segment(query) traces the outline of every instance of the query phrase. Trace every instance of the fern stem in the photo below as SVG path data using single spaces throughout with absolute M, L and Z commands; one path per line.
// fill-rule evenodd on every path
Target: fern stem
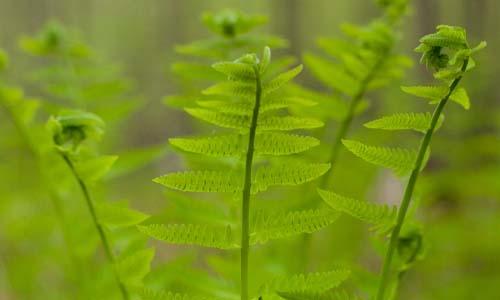
M 256 95 L 249 135 L 248 145 L 246 158 L 244 184 L 242 200 L 242 229 L 241 252 L 241 300 L 249 300 L 248 291 L 248 272 L 249 250 L 250 234 L 249 230 L 250 208 L 250 200 L 251 184 L 252 170 L 254 150 L 255 138 L 260 106 L 262 90 L 261 80 L 258 67 L 254 67 L 256 78 Z
M 113 269 L 115 279 L 117 282 L 120 291 L 124 300 L 129 300 L 130 298 L 128 292 L 123 283 L 120 279 L 117 271 L 115 267 L 115 258 L 110 246 L 109 242 L 104 231 L 104 229 L 98 220 L 93 202 L 89 192 L 87 186 L 83 180 L 78 173 L 70 159 L 66 154 L 60 153 L 66 163 L 70 169 L 74 177 L 78 183 L 86 202 L 88 208 L 92 218 L 92 220 L 97 230 L 101 240 L 105 253 L 106 257 L 108 261 L 111 265 Z
M 406 187 L 397 218 L 396 224 L 392 232 L 388 249 L 384 260 L 376 300 L 383 300 L 389 281 L 392 261 L 398 242 L 401 229 L 404 223 L 405 217 L 410 204 L 415 186 L 424 160 L 425 154 L 429 146 L 440 116 L 451 95 L 463 77 L 459 76 L 450 84 L 448 93 L 438 104 L 433 113 L 430 126 L 421 141 L 418 152 L 415 164 Z M 462 67 L 462 73 L 466 71 L 468 63 L 468 59 L 466 59 Z
M 387 52 L 382 55 L 377 61 L 371 70 L 361 82 L 358 90 L 349 103 L 348 109 L 335 135 L 334 141 L 332 146 L 329 160 L 331 167 L 322 178 L 319 187 L 324 189 L 328 188 L 332 180 L 333 170 L 338 158 L 342 145 L 342 141 L 346 136 L 352 124 L 357 106 L 364 96 L 370 83 L 376 75 L 379 69 L 384 63 L 389 53 Z

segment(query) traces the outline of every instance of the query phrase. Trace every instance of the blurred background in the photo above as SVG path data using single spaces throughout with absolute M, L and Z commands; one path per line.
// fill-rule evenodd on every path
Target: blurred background
M 346 22 L 365 24 L 380 14 L 375 4 L 368 0 L 333 1 L 327 0 L 260 0 L 256 1 L 204 0 L 152 0 L 144 1 L 122 0 L 0 0 L 0 46 L 11 56 L 7 82 L 23 87 L 29 96 L 44 97 L 28 74 L 43 63 L 22 52 L 19 46 L 20 37 L 37 33 L 48 20 L 55 20 L 79 32 L 80 38 L 100 56 L 117 65 L 141 107 L 112 134 L 114 141 L 106 150 L 110 154 L 133 148 L 164 144 L 170 137 L 192 133 L 198 127 L 187 114 L 163 104 L 162 97 L 184 91 L 170 67 L 181 56 L 174 51 L 174 46 L 212 35 L 201 23 L 201 14 L 231 7 L 247 14 L 265 14 L 270 21 L 258 31 L 279 36 L 289 41 L 289 47 L 276 51 L 274 55 L 293 55 L 300 62 L 303 51 L 319 52 L 314 42 L 321 36 L 341 36 L 339 25 Z M 420 213 L 429 247 L 425 260 L 418 262 L 402 284 L 402 299 L 500 299 L 500 91 L 500 62 L 496 57 L 500 44 L 500 2 L 492 0 L 410 0 L 411 12 L 403 21 L 397 50 L 418 62 L 419 55 L 413 52 L 420 36 L 434 31 L 435 26 L 441 24 L 459 25 L 467 29 L 469 41 L 474 45 L 483 40 L 488 41 L 488 48 L 477 56 L 478 68 L 463 81 L 471 97 L 471 110 L 466 112 L 456 105 L 447 107 L 445 125 L 436 137 L 431 160 L 419 183 Z M 132 207 L 150 213 L 165 207 L 161 189 L 151 182 L 151 178 L 183 167 L 178 156 L 165 152 L 150 164 L 117 180 L 110 180 L 107 193 L 114 199 L 128 199 Z M 351 135 L 370 142 L 385 139 L 389 142 L 409 140 L 408 144 L 416 146 L 416 137 L 393 134 L 391 141 L 382 133 L 372 133 L 362 127 L 363 122 L 389 112 L 410 111 L 416 107 L 428 109 L 424 104 L 400 92 L 399 85 L 418 85 L 432 82 L 432 77 L 425 67 L 416 63 L 399 82 L 371 96 L 375 100 L 366 114 L 355 122 Z M 369 166 L 346 154 L 338 168 L 342 192 L 363 198 L 390 198 L 398 201 L 404 184 L 385 171 Z M 342 216 L 338 228 L 350 228 L 348 232 L 333 228 L 314 237 L 318 248 L 313 264 L 320 267 L 326 256 L 337 256 L 339 261 L 354 261 L 362 264 L 371 263 L 363 246 L 369 243 L 364 226 Z M 0 299 L 37 299 L 34 286 L 18 286 L 5 278 L 0 278 Z M 305 86 L 322 88 L 308 72 L 307 70 L 296 80 Z M 0 136 L 15 134 L 12 127 L 1 121 Z M 7 242 L 8 223 L 4 222 L 0 232 L 0 243 Z M 334 236 L 333 248 L 320 246 L 327 235 Z M 5 260 L 24 260 L 22 252 L 10 253 Z M 15 159 L 6 152 L 0 152 L 0 163 Z M 10 298 L 5 291 L 11 289 L 24 296 Z M 24 178 L 20 168 L 8 176 Z M 10 252 L 10 245 L 3 244 L 0 248 Z M 164 248 L 164 257 L 168 257 L 169 248 Z M 21 218 L 20 222 L 30 222 L 29 218 Z M 23 294 L 23 288 L 32 292 Z

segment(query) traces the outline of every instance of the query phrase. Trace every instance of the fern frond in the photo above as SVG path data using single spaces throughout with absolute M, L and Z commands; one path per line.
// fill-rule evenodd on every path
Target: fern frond
M 253 67 L 249 64 L 237 62 L 219 62 L 212 65 L 212 68 L 219 72 L 224 74 L 228 76 L 229 80 L 240 81 L 247 81 L 251 82 L 255 81 L 256 75 Z
M 470 100 L 465 88 L 461 87 L 457 88 L 456 88 L 450 96 L 450 99 L 455 102 L 461 105 L 465 110 L 469 110 L 470 106 Z
M 442 99 L 449 93 L 449 88 L 446 86 L 403 86 L 402 89 L 405 92 L 409 94 L 428 99 L 430 104 L 437 104 Z M 464 109 L 468 110 L 470 107 L 470 101 L 466 90 L 462 87 L 455 89 L 450 95 L 449 99 L 461 105 Z
M 410 151 L 406 149 L 398 148 L 381 147 L 366 145 L 360 142 L 351 140 L 342 140 L 345 147 L 351 152 L 357 156 L 370 163 L 395 170 L 396 174 L 400 176 L 407 174 L 413 169 L 415 163 L 416 155 L 415 151 Z
M 140 298 L 138 299 L 143 300 L 208 300 L 207 298 L 203 298 L 201 297 L 184 294 L 175 293 L 166 291 L 156 291 L 144 288 L 141 288 L 135 292 Z
M 431 122 L 432 116 L 429 112 L 425 113 L 399 113 L 377 119 L 364 124 L 365 127 L 374 129 L 395 130 L 413 130 L 424 133 L 428 130 Z M 441 115 L 437 124 L 436 131 L 441 126 L 444 119 L 444 115 Z
M 240 190 L 242 181 L 240 176 L 237 172 L 217 171 L 184 171 L 186 172 L 171 173 L 154 179 L 153 181 L 173 189 L 191 192 L 234 192 Z
M 321 293 L 315 292 L 282 292 L 278 291 L 277 294 L 281 297 L 287 300 L 361 300 L 361 298 L 355 294 L 347 292 L 346 290 L 342 290 L 336 291 Z
M 278 292 L 291 292 L 314 293 L 318 293 L 325 292 L 338 286 L 350 276 L 350 271 L 346 269 L 340 269 L 327 272 L 310 273 L 306 275 L 303 274 L 295 275 L 291 277 L 282 276 L 274 279 L 264 285 L 261 289 L 262 294 Z
M 316 119 L 310 118 L 306 118 L 290 116 L 281 117 L 273 116 L 260 118 L 257 129 L 261 131 L 268 130 L 276 130 L 287 131 L 299 129 L 312 129 L 322 127 L 324 123 Z
M 320 143 L 318 139 L 312 137 L 281 133 L 271 132 L 267 133 L 263 133 L 257 134 L 255 144 L 255 149 L 256 153 L 260 154 L 277 155 L 285 155 L 303 152 L 311 148 L 316 146 Z
M 297 185 L 314 180 L 324 174 L 330 167 L 329 163 L 306 164 L 300 163 L 296 163 L 294 164 L 289 164 L 285 165 L 261 167 L 257 169 L 252 179 L 252 193 L 254 194 L 268 189 L 269 187 L 281 185 L 283 186 L 288 185 L 290 186 Z
M 383 228 L 385 232 L 394 225 L 397 215 L 397 206 L 380 205 L 372 202 L 358 200 L 342 196 L 333 192 L 319 189 L 318 191 L 322 199 L 333 209 L 350 215 L 364 222 L 374 225 L 376 229 Z
M 351 96 L 355 94 L 358 85 L 356 80 L 342 70 L 342 69 L 328 61 L 310 53 L 306 53 L 304 56 L 305 64 L 310 68 L 312 73 L 320 80 L 327 85 L 347 95 Z
M 170 144 L 184 151 L 216 157 L 239 157 L 244 152 L 242 135 L 234 134 L 229 135 L 223 135 L 207 137 L 193 138 L 173 138 L 169 139 Z
M 288 237 L 304 233 L 312 233 L 322 229 L 333 223 L 337 219 L 339 215 L 336 211 L 329 209 L 319 209 L 315 210 L 288 212 L 284 212 L 267 216 L 262 213 L 257 213 L 255 219 L 253 233 L 250 234 L 251 244 L 264 243 L 270 240 L 279 239 Z
M 143 233 L 157 240 L 163 241 L 170 244 L 187 245 L 193 245 L 221 249 L 234 249 L 239 247 L 233 240 L 232 231 L 230 226 L 223 228 L 219 228 L 202 225 L 184 224 L 162 225 L 164 224 L 152 224 L 143 226 L 139 225 L 136 227 Z
M 234 96 L 250 98 L 255 97 L 256 89 L 255 84 L 244 82 L 230 81 L 226 81 L 213 85 L 201 92 L 205 95 L 213 95 Z
M 304 66 L 300 65 L 286 72 L 282 73 L 273 79 L 263 85 L 263 91 L 264 95 L 270 94 L 271 93 L 277 90 L 283 86 L 285 84 L 294 78 L 302 71 L 303 67 Z
M 468 48 L 466 37 L 466 33 L 464 29 L 460 27 L 444 25 L 437 26 L 438 32 L 426 35 L 420 39 L 421 43 L 434 47 L 448 48 L 453 49 L 459 50 L 464 48 Z
M 215 112 L 207 109 L 197 108 L 188 108 L 184 110 L 194 117 L 209 123 L 222 127 L 226 128 L 239 129 L 248 129 L 250 122 L 249 116 L 244 116 L 232 114 Z
M 126 283 L 130 285 L 139 284 L 142 280 L 150 271 L 150 266 L 155 254 L 155 248 L 148 248 L 147 249 L 143 249 L 121 259 L 116 262 L 116 268 L 120 277 L 121 281 Z

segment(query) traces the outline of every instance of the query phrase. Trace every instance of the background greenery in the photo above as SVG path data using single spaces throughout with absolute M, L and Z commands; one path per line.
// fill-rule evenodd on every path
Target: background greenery
M 398 50 L 418 61 L 418 56 L 412 52 L 420 36 L 433 31 L 437 24 L 455 24 L 467 28 L 472 43 L 487 39 L 489 48 L 476 58 L 480 67 L 464 81 L 472 101 L 471 112 L 465 113 L 458 107 L 448 107 L 446 123 L 433 144 L 433 156 L 418 186 L 421 203 L 420 213 L 429 247 L 426 259 L 420 262 L 407 275 L 401 286 L 406 299 L 495 299 L 500 296 L 500 261 L 498 257 L 500 250 L 500 106 L 498 91 L 500 66 L 495 54 L 500 46 L 500 4 L 492 0 L 419 0 L 411 2 L 413 12 L 405 19 Z M 170 0 L 166 1 L 97 0 L 87 1 L 65 0 L 0 0 L 0 46 L 9 53 L 11 65 L 6 81 L 24 87 L 27 95 L 44 97 L 43 93 L 29 78 L 29 73 L 44 63 L 21 52 L 18 43 L 20 35 L 34 35 L 48 20 L 56 20 L 79 31 L 83 40 L 101 56 L 121 66 L 124 75 L 132 84 L 132 92 L 140 103 L 140 109 L 107 136 L 106 153 L 114 154 L 133 148 L 164 144 L 168 138 L 193 132 L 197 127 L 185 113 L 165 106 L 160 99 L 165 95 L 183 91 L 183 87 L 170 70 L 170 65 L 179 57 L 173 50 L 175 45 L 186 43 L 211 34 L 201 25 L 200 16 L 204 11 L 216 11 L 222 8 L 235 8 L 247 13 L 257 13 L 269 16 L 269 23 L 261 30 L 289 39 L 290 47 L 275 54 L 290 54 L 300 58 L 304 50 L 318 52 L 314 43 L 317 36 L 339 36 L 339 25 L 344 22 L 364 23 L 380 14 L 371 0 L 338 1 L 318 0 L 219 1 Z M 40 185 L 36 178 L 30 178 L 29 171 L 32 167 L 12 125 L 0 111 L 1 176 L 0 251 L 0 299 L 59 299 L 55 290 L 62 280 L 56 277 L 38 278 L 29 271 L 34 265 L 20 266 L 12 262 L 35 261 L 40 257 L 40 248 L 49 249 L 56 258 L 60 250 L 51 247 L 50 237 L 42 236 L 34 229 L 33 216 L 44 215 L 50 224 L 50 202 L 42 200 L 36 190 L 23 190 L 27 184 Z M 328 264 L 353 261 L 377 269 L 378 262 L 368 250 L 370 242 L 364 226 L 343 216 L 337 223 L 314 237 L 314 257 L 310 259 L 311 269 L 326 268 Z M 152 214 L 163 210 L 167 205 L 161 189 L 151 182 L 151 178 L 181 168 L 183 162 L 177 156 L 166 154 L 147 166 L 118 179 L 108 179 L 105 194 L 111 199 L 128 199 L 132 207 Z M 339 190 L 347 194 L 389 202 L 399 201 L 402 185 L 388 173 L 365 164 L 345 152 L 337 169 Z M 362 123 L 388 112 L 409 111 L 419 105 L 401 92 L 396 84 L 372 96 L 375 100 L 366 115 L 356 121 L 351 136 L 361 136 L 368 142 L 387 138 L 383 135 L 362 129 Z M 432 82 L 423 65 L 415 65 L 402 80 L 405 84 Z M 159 246 L 156 261 L 167 261 L 188 248 Z M 319 84 L 306 72 L 297 79 L 301 84 L 322 89 Z M 407 136 L 400 135 L 397 142 L 406 141 Z M 11 265 L 16 265 L 15 273 L 8 273 Z M 12 209 L 12 200 L 22 204 Z M 50 266 L 48 262 L 37 267 L 43 268 Z

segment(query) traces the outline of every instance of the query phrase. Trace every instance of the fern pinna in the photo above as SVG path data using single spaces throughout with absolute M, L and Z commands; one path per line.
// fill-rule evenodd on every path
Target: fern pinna
M 260 60 L 255 54 L 247 54 L 234 61 L 215 63 L 212 68 L 227 76 L 227 81 L 216 84 L 204 90 L 204 94 L 214 98 L 209 105 L 202 108 L 186 108 L 186 112 L 201 120 L 220 127 L 232 129 L 237 132 L 198 138 L 171 138 L 171 144 L 182 150 L 214 157 L 237 157 L 241 163 L 236 169 L 220 170 L 201 170 L 173 173 L 158 177 L 154 181 L 172 189 L 190 192 L 219 192 L 232 194 L 242 208 L 238 218 L 239 230 L 228 221 L 226 226 L 217 226 L 198 224 L 152 224 L 138 227 L 141 231 L 154 238 L 174 244 L 189 244 L 221 249 L 240 249 L 241 258 L 240 273 L 240 298 L 246 300 L 252 295 L 257 294 L 268 299 L 276 297 L 275 291 L 288 292 L 298 291 L 309 292 L 325 291 L 336 286 L 335 282 L 346 276 L 345 270 L 299 276 L 286 284 L 262 285 L 259 292 L 249 290 L 248 274 L 250 249 L 252 245 L 270 240 L 316 231 L 330 224 L 338 218 L 338 213 L 328 208 L 315 210 L 273 214 L 265 213 L 253 213 L 251 207 L 255 195 L 273 186 L 297 185 L 316 179 L 328 170 L 330 164 L 320 163 L 304 163 L 270 164 L 254 158 L 269 155 L 288 155 L 304 151 L 319 144 L 316 139 L 285 132 L 300 129 L 318 128 L 323 123 L 314 119 L 282 115 L 280 109 L 287 107 L 294 100 L 277 91 L 301 72 L 302 65 L 270 79 L 265 74 L 271 59 L 270 49 L 266 47 Z
M 410 174 L 399 209 L 396 214 L 396 208 L 350 199 L 332 192 L 324 190 L 318 190 L 321 196 L 329 206 L 336 210 L 344 212 L 363 221 L 374 224 L 386 232 L 390 232 L 390 240 L 384 261 L 376 299 L 380 300 L 387 299 L 389 286 L 391 295 L 396 291 L 398 277 L 394 273 L 401 272 L 409 266 L 422 250 L 420 233 L 415 234 L 416 229 L 411 220 L 405 221 L 419 173 L 424 168 L 429 155 L 429 148 L 432 137 L 443 121 L 443 111 L 446 104 L 450 101 L 456 102 L 467 110 L 470 106 L 467 91 L 458 85 L 465 73 L 474 68 L 475 64 L 471 56 L 476 52 L 486 46 L 485 42 L 480 43 L 476 48 L 470 48 L 466 38 L 466 31 L 459 27 L 440 25 L 435 33 L 424 36 L 415 51 L 423 53 L 421 62 L 435 69 L 434 77 L 444 83 L 442 85 L 432 86 L 414 86 L 401 88 L 404 92 L 429 100 L 430 104 L 437 105 L 433 113 L 401 113 L 388 116 L 367 123 L 365 127 L 386 130 L 414 130 L 424 134 L 417 151 L 412 151 L 400 148 L 377 147 L 350 140 L 343 140 L 343 144 L 349 151 L 370 163 L 393 169 L 399 175 L 405 175 Z M 405 250 L 409 247 L 415 247 L 409 250 L 414 254 L 406 257 Z M 417 237 L 419 241 L 412 245 L 407 240 Z M 392 262 L 397 253 L 398 265 L 394 266 Z
M 336 164 L 341 147 L 341 141 L 347 134 L 354 118 L 365 110 L 369 104 L 365 97 L 367 92 L 384 87 L 403 75 L 403 69 L 411 66 L 411 62 L 407 57 L 394 52 L 394 47 L 397 40 L 397 26 L 400 20 L 406 12 L 408 4 L 408 0 L 392 0 L 388 1 L 376 1 L 384 10 L 384 16 L 375 20 L 365 27 L 349 24 L 344 25 L 342 29 L 349 39 L 327 38 L 319 38 L 316 44 L 329 56 L 325 58 L 307 51 L 304 56 L 305 65 L 319 81 L 333 91 L 328 94 L 296 87 L 292 92 L 309 96 L 319 102 L 317 108 L 313 107 L 309 110 L 325 121 L 334 120 L 340 122 L 334 137 L 325 136 L 325 140 L 332 140 L 328 158 L 333 167 L 321 180 L 320 187 L 327 187 L 331 182 L 332 171 Z

